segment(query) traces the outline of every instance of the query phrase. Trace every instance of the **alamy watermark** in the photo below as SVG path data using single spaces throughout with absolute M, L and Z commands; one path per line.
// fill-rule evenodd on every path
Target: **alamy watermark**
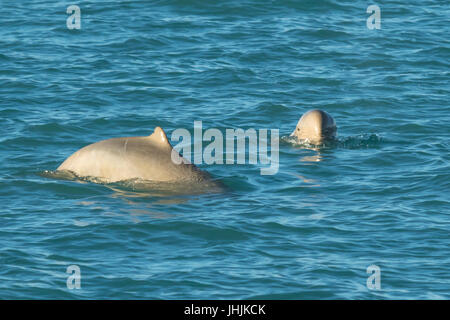
M 78 30 L 81 29 L 81 8 L 77 5 L 71 5 L 67 8 L 66 13 L 70 15 L 66 21 L 67 28 L 71 30 L 76 29 Z M 366 25 L 369 30 L 377 29 L 381 29 L 381 11 L 379 5 L 369 5 L 366 10 L 367 14 L 371 14 L 366 21 Z
M 368 29 L 370 30 L 377 29 L 381 29 L 381 11 L 379 6 L 377 5 L 371 5 L 367 8 L 366 12 L 370 14 L 371 14 L 367 19 L 366 24 Z
M 202 121 L 194 121 L 194 135 L 193 140 L 190 132 L 186 129 L 177 129 L 172 132 L 171 138 L 172 142 L 180 142 L 174 148 L 171 157 L 174 163 L 179 164 L 186 160 L 195 164 L 246 164 L 246 158 L 248 158 L 248 164 L 259 164 L 265 166 L 260 169 L 261 175 L 273 175 L 278 172 L 279 164 L 279 129 L 261 129 L 257 130 L 252 128 L 246 130 L 240 129 L 225 129 L 225 139 L 223 133 L 219 129 L 211 128 L 203 132 Z M 268 136 L 270 130 L 270 158 L 268 155 L 269 151 Z M 203 149 L 203 142 L 209 143 Z M 248 148 L 246 148 L 247 142 L 248 140 Z M 182 157 L 178 153 L 182 152 Z
M 79 6 L 75 5 L 71 5 L 67 8 L 66 13 L 71 15 L 66 19 L 66 23 L 67 27 L 70 30 L 77 29 L 77 30 L 81 29 L 81 10 Z
M 67 267 L 66 272 L 69 275 L 66 282 L 67 288 L 71 290 L 74 289 L 81 289 L 81 271 L 79 266 L 77 265 L 71 265 Z
M 369 267 L 368 265 L 366 272 L 371 275 L 367 278 L 367 280 L 366 285 L 369 290 L 381 290 L 381 270 L 379 266 L 375 265 L 370 265 Z

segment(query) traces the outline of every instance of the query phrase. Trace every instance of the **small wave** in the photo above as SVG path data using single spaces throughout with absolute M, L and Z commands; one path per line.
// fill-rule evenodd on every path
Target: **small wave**
M 337 140 L 326 140 L 324 141 L 320 144 L 315 144 L 310 141 L 307 139 L 298 139 L 297 137 L 291 136 L 282 136 L 281 138 L 281 142 L 287 144 L 291 145 L 295 147 L 300 147 L 308 149 L 326 148 L 335 146 Z
M 337 39 L 343 39 L 350 36 L 350 34 L 346 32 L 329 29 L 319 29 L 309 33 L 309 36 L 311 36 L 315 38 L 330 40 Z
M 382 143 L 383 139 L 379 134 L 371 133 L 364 133 L 366 134 L 362 134 L 355 136 L 351 136 L 343 138 L 338 139 L 337 142 L 338 147 L 347 148 L 367 148 L 376 147 L 380 145 Z
M 285 105 L 281 104 L 277 104 L 268 102 L 262 102 L 257 106 L 256 111 L 259 112 L 270 114 L 278 114 L 282 112 L 286 112 L 290 110 L 290 108 Z
M 312 144 L 308 139 L 303 140 L 299 140 L 298 138 L 291 136 L 285 136 L 281 137 L 281 142 L 291 145 L 295 147 L 300 147 L 308 149 L 313 149 L 338 148 L 355 149 L 362 148 L 366 148 L 377 147 L 383 141 L 382 137 L 378 134 L 372 133 L 366 133 L 358 135 L 340 138 L 330 140 L 326 140 L 320 144 Z
M 0 52 L 0 61 L 8 61 L 12 59 L 8 56 L 4 54 L 1 54 Z

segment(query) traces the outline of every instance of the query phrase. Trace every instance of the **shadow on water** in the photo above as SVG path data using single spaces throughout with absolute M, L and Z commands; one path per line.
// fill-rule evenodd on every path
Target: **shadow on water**
M 133 179 L 112 183 L 108 183 L 99 178 L 91 177 L 80 177 L 69 171 L 45 171 L 38 174 L 45 178 L 69 181 L 80 184 L 90 184 L 94 183 L 114 191 L 108 196 L 110 200 L 118 200 L 126 206 L 121 205 L 119 209 L 111 209 L 116 206 L 102 196 L 100 200 L 95 197 L 90 197 L 76 203 L 81 205 L 109 216 L 120 217 L 129 217 L 133 222 L 138 223 L 144 221 L 148 218 L 155 219 L 162 219 L 175 218 L 176 212 L 169 213 L 166 209 L 165 211 L 166 206 L 171 206 L 183 205 L 198 197 L 208 195 L 221 194 L 228 191 L 228 187 L 219 180 L 214 180 L 198 182 L 187 181 L 165 182 L 150 181 L 138 179 Z

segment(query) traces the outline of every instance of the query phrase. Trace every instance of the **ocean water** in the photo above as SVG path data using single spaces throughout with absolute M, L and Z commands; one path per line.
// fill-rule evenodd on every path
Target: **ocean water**
M 449 1 L 376 1 L 381 10 L 381 30 L 366 27 L 368 1 L 323 0 L 281 1 L 232 0 L 226 1 L 174 0 L 146 1 L 0 1 L 0 299 L 446 299 L 450 298 L 450 167 L 449 163 L 450 111 L 449 101 L 450 9 Z M 227 187 L 220 193 L 174 194 L 142 190 L 129 183 L 106 184 L 58 179 L 49 175 L 68 156 L 85 145 L 107 138 L 150 134 L 156 125 L 165 129 L 169 137 L 177 127 L 193 131 L 195 121 L 203 121 L 203 128 L 280 129 L 279 169 L 276 175 L 260 175 L 260 164 L 199 165 Z M 332 114 L 338 125 L 338 141 L 320 146 L 296 144 L 287 138 L 304 112 L 317 107 Z M 68 30 L 66 8 L 73 3 L 81 8 L 81 30 Z M 378 291 L 367 288 L 369 265 L 379 266 L 381 287 Z M 81 273 L 80 289 L 69 289 L 67 267 L 77 265 Z

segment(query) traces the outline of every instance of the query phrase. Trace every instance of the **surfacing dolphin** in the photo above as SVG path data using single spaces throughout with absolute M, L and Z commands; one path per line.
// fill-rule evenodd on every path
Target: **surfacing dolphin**
M 320 144 L 327 140 L 335 139 L 337 130 L 336 123 L 332 116 L 326 112 L 318 109 L 315 109 L 305 112 L 299 120 L 295 129 L 290 136 L 293 136 L 300 140 L 304 140 L 311 143 L 316 144 Z
M 61 171 L 66 170 L 80 177 L 95 177 L 106 183 L 111 183 L 125 180 L 136 179 L 164 182 L 196 182 L 211 181 L 210 175 L 206 172 L 202 171 L 185 159 L 176 153 L 182 160 L 180 164 L 176 164 L 172 159 L 172 152 L 176 152 L 170 144 L 164 131 L 160 127 L 156 127 L 153 133 L 149 136 L 114 138 L 94 143 L 84 147 L 77 151 L 64 161 L 56 170 Z

